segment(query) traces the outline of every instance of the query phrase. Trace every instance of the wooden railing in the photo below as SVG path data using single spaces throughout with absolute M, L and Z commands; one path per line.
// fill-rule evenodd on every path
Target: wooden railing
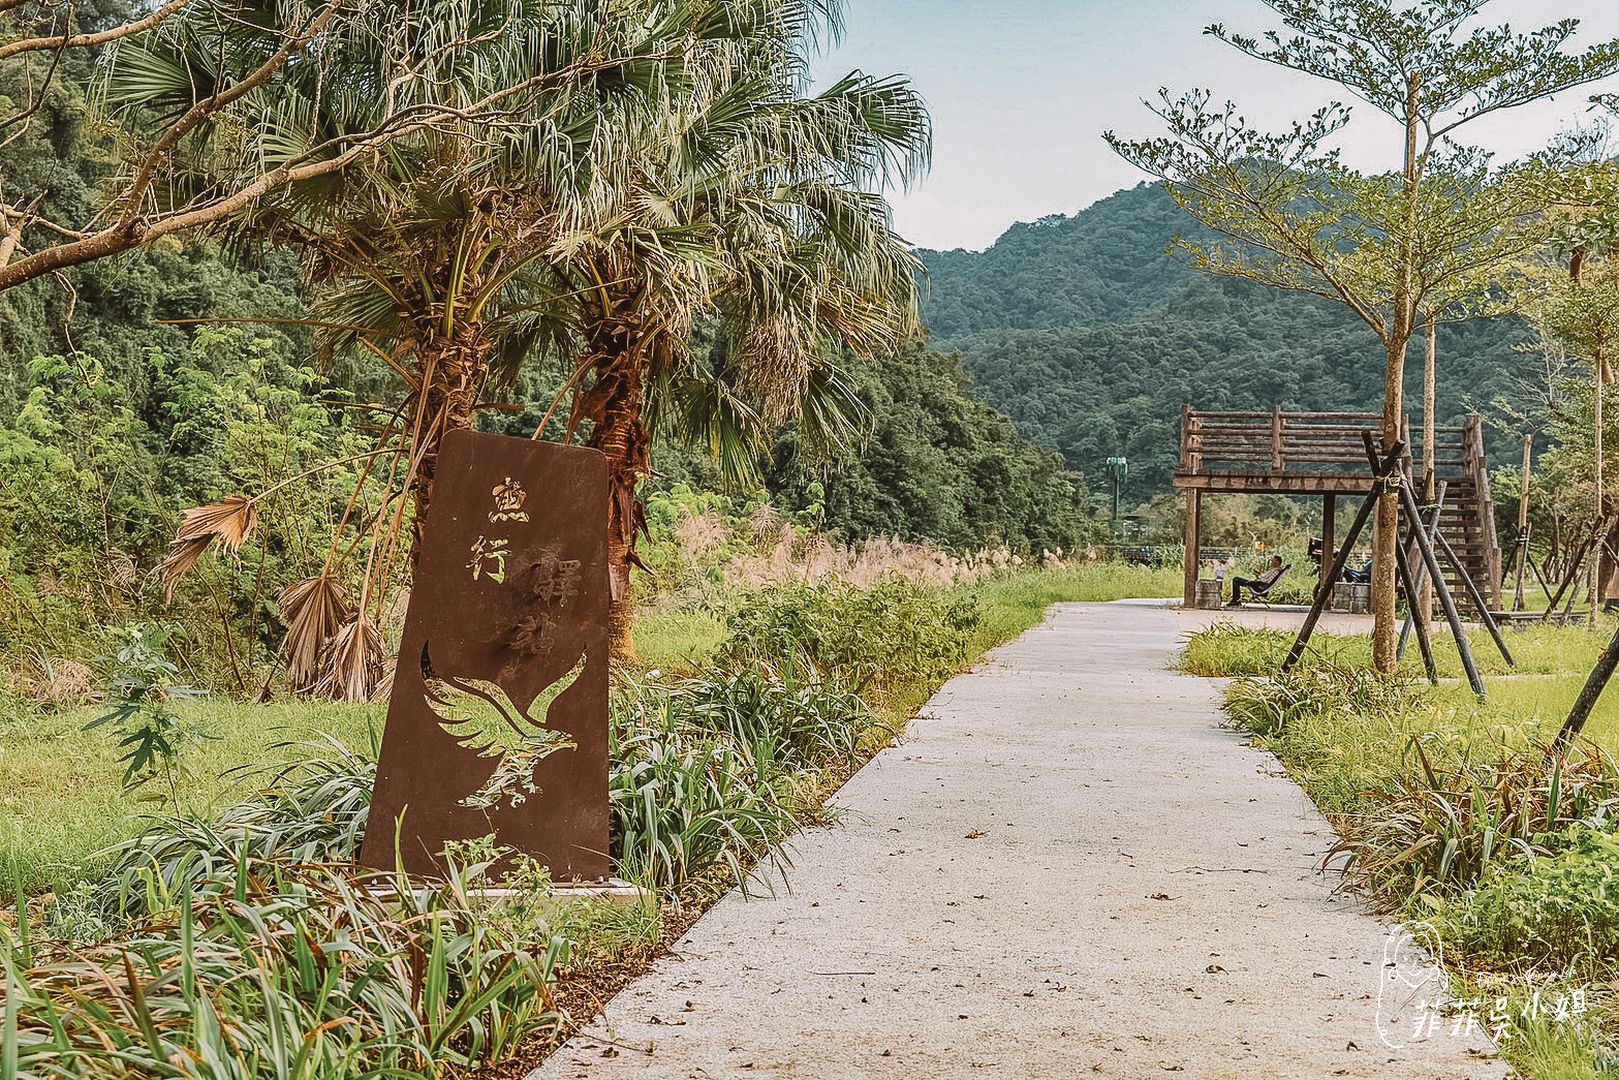
M 1201 412 L 1183 408 L 1180 470 L 1183 474 L 1228 473 L 1316 473 L 1365 472 L 1367 465 L 1362 433 L 1381 430 L 1380 414 L 1293 412 Z M 1436 471 L 1441 475 L 1472 475 L 1469 457 L 1469 426 L 1436 428 Z M 1414 444 L 1408 423 L 1404 438 L 1418 464 L 1421 460 L 1420 435 Z M 1481 433 L 1475 440 L 1482 447 Z
M 1194 412 L 1188 407 L 1182 411 L 1181 472 L 1194 474 L 1209 472 L 1325 472 L 1367 468 L 1361 437 L 1362 432 L 1378 427 L 1380 419 L 1376 414 L 1268 412 Z

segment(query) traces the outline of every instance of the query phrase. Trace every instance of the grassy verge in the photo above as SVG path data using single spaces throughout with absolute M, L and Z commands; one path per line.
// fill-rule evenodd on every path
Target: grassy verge
M 1517 666 L 1509 667 L 1485 630 L 1470 630 L 1468 640 L 1479 669 L 1485 676 L 1564 675 L 1587 672 L 1613 635 L 1613 622 L 1605 620 L 1596 627 L 1533 625 L 1503 632 Z M 1190 674 L 1211 677 L 1273 674 L 1277 670 L 1296 637 L 1292 632 L 1220 622 L 1189 640 L 1181 667 Z M 1371 648 L 1369 635 L 1348 635 L 1314 634 L 1306 658 L 1307 663 L 1333 663 L 1356 668 L 1371 667 Z M 1447 630 L 1437 630 L 1433 639 L 1436 664 L 1440 678 L 1461 679 L 1464 674 L 1455 645 Z M 1411 640 L 1401 667 L 1402 674 L 1414 678 L 1424 675 L 1415 639 Z
M 1509 639 L 1527 674 L 1488 678 L 1489 700 L 1480 702 L 1457 680 L 1432 689 L 1404 674 L 1390 681 L 1367 672 L 1364 640 L 1322 637 L 1302 670 L 1287 678 L 1273 677 L 1291 635 L 1219 625 L 1191 639 L 1183 663 L 1194 673 L 1237 676 L 1226 692 L 1231 720 L 1279 758 L 1343 837 L 1338 851 L 1350 882 L 1395 919 L 1428 922 L 1439 935 L 1456 997 L 1510 1017 L 1496 1041 L 1517 1070 L 1529 1078 L 1613 1076 L 1619 1016 L 1611 991 L 1619 984 L 1619 843 L 1614 836 L 1619 780 L 1611 752 L 1619 745 L 1619 695 L 1603 702 L 1587 733 L 1592 737 L 1561 761 L 1545 751 L 1610 629 L 1536 628 Z M 1578 991 L 1583 1009 L 1566 1008 Z
M 15 973 L 26 1061 L 85 1076 L 143 1055 L 259 1055 L 278 1030 L 309 1031 L 350 1014 L 384 1030 L 386 1038 L 314 1038 L 313 1053 L 356 1069 L 443 1059 L 496 1076 L 527 1068 L 661 952 L 695 917 L 760 860 L 777 858 L 793 829 L 826 822 L 825 802 L 837 787 L 900 732 L 917 707 L 951 676 L 1039 620 L 1050 603 L 1172 592 L 1173 574 L 1095 566 L 1009 575 L 967 587 L 939 588 L 888 578 L 866 590 L 836 581 L 737 592 L 724 607 L 649 608 L 637 632 L 641 661 L 619 673 L 612 718 L 614 852 L 620 874 L 656 887 L 664 902 L 631 909 L 547 908 L 541 878 L 498 913 L 467 901 L 488 859 L 473 852 L 466 880 L 427 900 L 444 908 L 425 920 L 406 903 L 343 891 L 369 802 L 373 739 L 383 708 L 292 702 L 265 706 L 221 700 L 174 701 L 181 723 L 202 737 L 186 746 L 176 784 L 147 787 L 148 804 L 123 791 L 115 739 L 85 728 L 95 709 L 49 713 L 15 702 L 0 719 L 0 872 L 30 899 L 0 920 L 0 956 Z M 200 993 L 222 1004 L 226 1026 L 247 1024 L 250 1001 L 206 982 L 240 964 L 224 952 L 207 968 L 191 950 L 217 938 L 266 955 L 266 976 L 276 979 L 273 1025 L 226 1044 L 211 1025 L 190 1025 Z M 388 977 L 360 979 L 350 1004 L 334 1004 L 304 979 L 344 918 L 377 926 L 361 959 Z M 295 896 L 310 939 L 255 943 L 230 902 L 271 883 L 257 903 Z M 199 973 L 171 995 L 147 994 L 106 975 L 126 947 Z M 413 998 L 399 956 L 442 956 L 442 975 Z M 272 778 L 275 762 L 305 759 L 319 736 L 333 753 Z M 433 1001 L 477 1000 L 488 1015 L 446 1014 Z M 437 918 L 464 937 L 423 936 Z M 399 975 L 376 1002 L 359 996 Z M 90 1015 L 129 1018 L 92 1029 Z
M 53 713 L 13 700 L 0 702 L 0 893 L 10 893 L 12 882 L 20 880 L 26 892 L 56 889 L 98 874 L 104 862 L 93 854 L 140 831 L 145 816 L 173 811 L 165 791 L 151 785 L 133 795 L 123 790 L 117 747 L 104 731 L 83 731 L 97 713 L 93 707 Z M 187 770 L 179 785 L 180 814 L 205 820 L 244 792 L 232 771 L 244 765 L 267 765 L 304 756 L 310 743 L 328 736 L 357 751 L 366 751 L 382 725 L 384 707 L 291 701 L 257 706 L 218 698 L 183 702 L 181 713 L 202 737 L 182 758 Z
M 17 699 L 0 699 L 0 892 L 7 893 L 15 879 L 30 893 L 60 888 L 100 872 L 93 854 L 138 832 L 146 815 L 173 810 L 153 786 L 134 796 L 122 791 L 116 748 L 105 732 L 82 730 L 97 715 L 94 707 L 51 712 Z M 231 770 L 293 759 L 307 751 L 299 745 L 328 736 L 356 751 L 365 751 L 383 724 L 384 705 L 355 706 L 291 700 L 259 705 L 224 699 L 201 699 L 176 705 L 186 721 L 204 737 L 187 751 L 179 790 L 181 815 L 204 820 L 248 791 Z M 1171 595 L 1179 588 L 1178 572 L 1102 564 L 1010 574 L 953 592 L 975 600 L 980 617 L 966 645 L 966 664 L 1038 623 L 1051 603 Z M 641 669 L 688 674 L 710 670 L 727 635 L 727 612 L 703 605 L 669 609 L 653 606 L 645 614 L 635 630 Z M 938 675 L 891 683 L 874 705 L 889 724 L 902 724 L 939 686 Z

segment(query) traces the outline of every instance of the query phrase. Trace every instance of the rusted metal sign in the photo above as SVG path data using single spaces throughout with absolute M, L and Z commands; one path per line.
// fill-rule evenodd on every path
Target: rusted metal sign
M 446 841 L 489 836 L 546 864 L 557 880 L 601 878 L 608 873 L 607 715 L 609 587 L 606 548 L 608 477 L 605 459 L 595 450 L 456 430 L 443 438 L 392 689 L 370 817 L 361 853 L 363 865 L 393 868 L 397 835 L 400 864 L 411 872 L 433 872 Z

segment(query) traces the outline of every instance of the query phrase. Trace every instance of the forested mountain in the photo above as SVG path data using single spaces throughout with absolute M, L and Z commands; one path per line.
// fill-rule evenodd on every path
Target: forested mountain
M 1145 184 L 1110 197 L 1071 217 L 1055 216 L 1012 227 L 986 252 L 923 252 L 929 275 L 925 317 L 937 350 L 957 350 L 984 400 L 1011 416 L 1023 434 L 1060 451 L 1071 468 L 1097 477 L 1107 457 L 1121 453 L 1131 460 L 1133 497 L 1142 501 L 1167 488 L 1176 457 L 1179 414 L 1184 403 L 1203 409 L 1381 410 L 1383 352 L 1372 332 L 1345 310 L 1329 302 L 1199 273 L 1165 251 L 1175 235 L 1197 229 L 1159 187 Z M 1498 398 L 1521 398 L 1536 381 L 1538 361 L 1516 348 L 1527 336 L 1520 323 L 1504 319 L 1441 329 L 1438 397 L 1441 423 L 1456 420 L 1469 411 L 1489 411 Z M 1422 361 L 1418 344 L 1408 363 L 1407 412 L 1420 422 Z M 1506 454 L 1512 441 L 1498 433 L 1491 454 Z

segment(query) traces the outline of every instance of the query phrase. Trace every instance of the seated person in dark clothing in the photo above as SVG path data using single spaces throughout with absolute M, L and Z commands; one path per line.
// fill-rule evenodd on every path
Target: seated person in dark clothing
M 1233 580 L 1232 605 L 1240 604 L 1242 599 L 1242 590 L 1246 586 L 1254 596 L 1261 596 L 1280 579 L 1284 571 L 1283 561 L 1280 556 L 1273 556 L 1268 570 L 1254 578 L 1235 577 Z
M 1344 581 L 1353 584 L 1365 584 L 1371 581 L 1371 561 L 1367 559 L 1359 570 L 1346 566 L 1343 576 Z

